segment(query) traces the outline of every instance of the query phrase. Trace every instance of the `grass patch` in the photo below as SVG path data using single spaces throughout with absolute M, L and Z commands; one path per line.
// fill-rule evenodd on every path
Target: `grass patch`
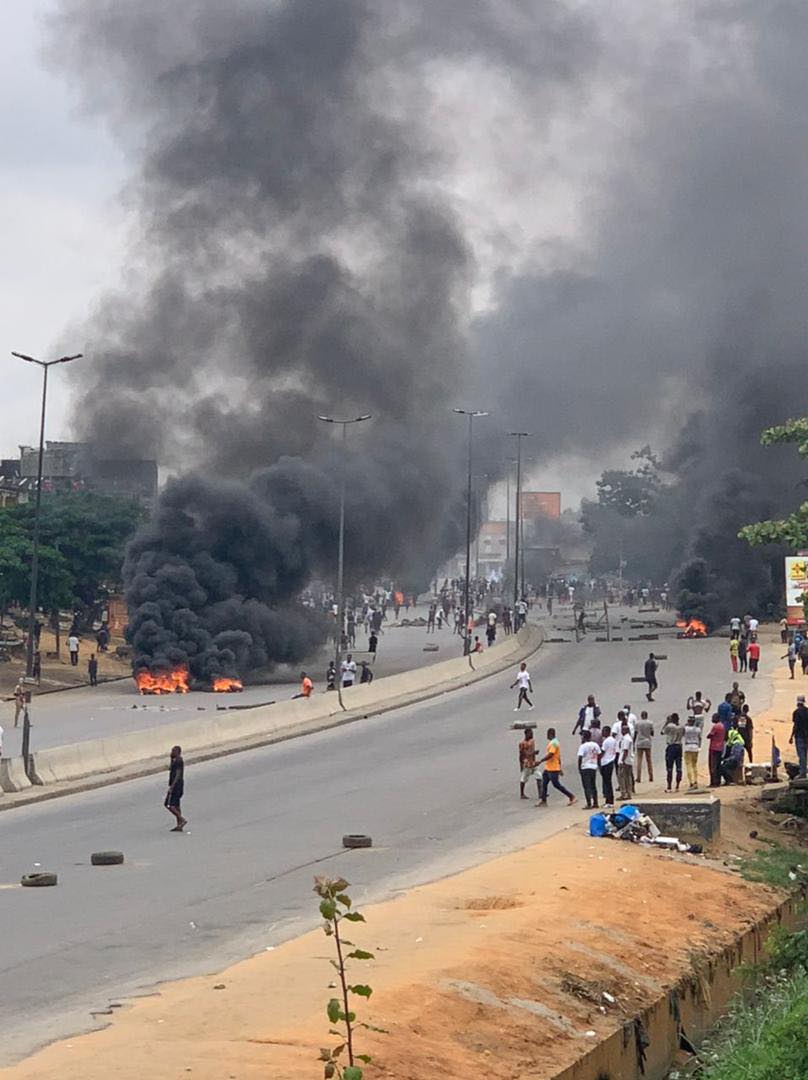
M 808 1075 L 808 975 L 803 968 L 789 975 L 771 976 L 764 980 L 752 999 L 747 1004 L 737 998 L 731 1015 L 721 1024 L 717 1035 L 703 1045 L 699 1056 L 702 1063 L 701 1080 L 804 1080 Z
M 759 850 L 741 862 L 741 874 L 746 880 L 783 888 L 791 888 L 797 885 L 804 885 L 808 880 L 808 872 L 806 868 L 808 861 L 808 854 L 803 849 L 787 847 L 776 843 L 769 843 L 767 847 Z

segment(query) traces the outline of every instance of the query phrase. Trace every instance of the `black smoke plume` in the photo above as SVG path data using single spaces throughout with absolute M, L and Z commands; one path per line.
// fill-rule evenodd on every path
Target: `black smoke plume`
M 491 474 L 506 455 L 501 435 L 511 428 L 535 432 L 530 454 L 577 451 L 598 473 L 604 450 L 653 443 L 674 472 L 687 516 L 670 573 L 702 558 L 709 590 L 733 606 L 744 591 L 770 589 L 765 553 L 735 549 L 737 527 L 794 501 L 787 454 L 757 448 L 759 429 L 804 410 L 808 288 L 806 190 L 808 8 L 798 0 L 769 5 L 740 0 L 682 3 L 455 0 L 190 0 L 180 5 L 147 0 L 60 0 L 57 63 L 83 74 L 87 106 L 102 114 L 139 164 L 128 194 L 138 227 L 124 290 L 103 300 L 90 325 L 77 426 L 102 444 L 140 455 L 150 450 L 173 469 L 199 469 L 211 482 L 238 481 L 254 498 L 253 473 L 278 463 L 286 498 L 310 532 L 334 533 L 321 513 L 345 473 L 357 519 L 348 552 L 352 573 L 405 572 L 423 581 L 457 541 L 462 507 L 463 426 L 447 412 L 455 404 L 489 408 L 492 418 L 480 424 L 480 466 Z M 367 412 L 375 419 L 352 435 L 352 458 L 341 465 L 316 414 Z M 317 565 L 315 559 L 270 601 L 281 604 Z

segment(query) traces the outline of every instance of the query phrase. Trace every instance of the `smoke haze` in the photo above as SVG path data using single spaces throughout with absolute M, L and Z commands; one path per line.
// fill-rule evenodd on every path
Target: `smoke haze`
M 479 427 L 479 468 L 494 474 L 508 453 L 502 433 L 517 427 L 537 433 L 529 453 L 590 455 L 595 473 L 605 448 L 655 443 L 683 489 L 691 516 L 675 557 L 718 563 L 741 524 L 795 500 L 788 451 L 758 449 L 759 429 L 805 409 L 807 166 L 805 159 L 808 10 L 801 2 L 613 3 L 315 0 L 158 3 L 154 0 L 62 0 L 53 30 L 60 65 L 83 72 L 84 101 L 117 132 L 137 164 L 128 194 L 139 221 L 123 292 L 103 299 L 89 328 L 76 423 L 82 434 L 131 454 L 151 453 L 171 468 L 204 472 L 210 488 L 176 487 L 189 499 L 215 500 L 225 481 L 242 486 L 242 497 L 298 516 L 306 561 L 297 569 L 275 548 L 281 588 L 239 580 L 243 601 L 290 603 L 300 582 L 333 556 L 335 478 L 344 470 L 351 504 L 348 558 L 354 574 L 389 570 L 423 580 L 459 540 L 464 429 L 449 407 L 468 404 L 492 410 Z M 317 413 L 372 412 L 375 420 L 353 431 L 347 463 L 337 456 Z M 169 493 L 152 527 L 135 545 L 132 564 L 161 548 L 179 504 Z M 759 592 L 772 589 L 759 554 L 737 549 Z M 752 587 L 729 581 L 724 593 Z

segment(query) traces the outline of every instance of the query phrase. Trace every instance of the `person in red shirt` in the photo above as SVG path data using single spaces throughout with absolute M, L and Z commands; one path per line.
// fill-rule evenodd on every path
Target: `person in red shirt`
M 747 653 L 749 668 L 754 679 L 758 670 L 758 667 L 760 655 L 760 644 L 756 641 L 751 641 L 747 648 Z
M 719 716 L 716 712 L 712 717 L 712 725 L 708 733 L 710 787 L 717 787 L 721 786 L 721 778 L 720 767 L 724 752 L 726 740 L 726 729 Z

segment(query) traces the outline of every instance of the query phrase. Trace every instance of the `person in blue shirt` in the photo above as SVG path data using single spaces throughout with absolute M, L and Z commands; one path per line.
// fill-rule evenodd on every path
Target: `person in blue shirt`
M 731 694 L 728 693 L 722 702 L 718 705 L 717 712 L 720 720 L 724 726 L 725 730 L 729 731 L 734 717 L 734 710 L 731 701 Z

